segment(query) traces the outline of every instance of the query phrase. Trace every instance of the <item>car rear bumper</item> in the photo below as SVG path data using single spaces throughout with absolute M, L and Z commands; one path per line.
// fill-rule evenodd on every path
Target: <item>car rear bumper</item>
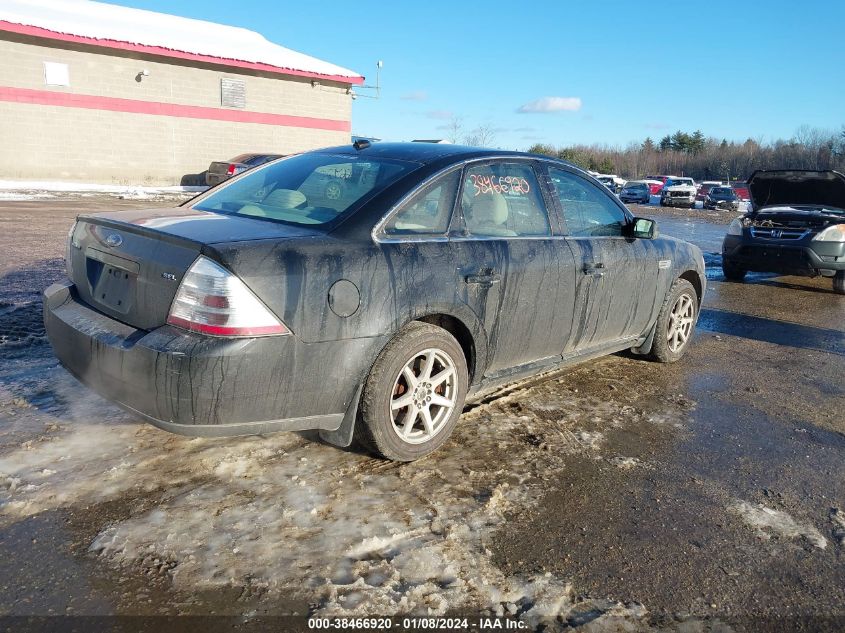
M 750 239 L 744 236 L 727 235 L 724 240 L 722 252 L 723 258 L 738 266 L 750 271 L 812 276 L 845 270 L 845 244 L 832 242 L 810 242 L 812 246 L 803 240 L 797 244 L 791 244 L 781 241 Z
M 206 184 L 210 187 L 215 186 L 226 180 L 231 177 L 227 174 L 219 174 L 207 172 L 205 178 Z
M 308 429 L 336 430 L 384 340 L 380 338 L 354 339 L 308 344 L 293 336 L 234 339 L 209 337 L 166 326 L 150 331 L 138 330 L 102 314 L 80 302 L 70 281 L 50 286 L 44 293 L 44 318 L 47 335 L 61 364 L 83 384 L 153 424 L 168 431 L 194 436 L 225 436 Z

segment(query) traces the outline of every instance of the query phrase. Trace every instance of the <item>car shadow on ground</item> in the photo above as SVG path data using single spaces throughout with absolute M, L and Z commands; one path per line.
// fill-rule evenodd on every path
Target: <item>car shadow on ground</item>
M 836 295 L 832 287 L 828 288 L 821 288 L 781 281 L 778 281 L 777 278 L 766 278 L 768 279 L 755 280 L 755 283 L 772 287 L 793 290 L 797 290 L 832 295 Z
M 706 331 L 746 338 L 774 344 L 824 352 L 845 356 L 845 339 L 842 332 L 838 330 L 816 327 L 711 308 L 702 308 L 697 328 Z

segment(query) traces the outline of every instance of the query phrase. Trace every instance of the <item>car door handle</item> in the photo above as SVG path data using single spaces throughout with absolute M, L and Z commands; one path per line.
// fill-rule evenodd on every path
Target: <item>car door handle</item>
M 606 271 L 605 266 L 602 262 L 592 262 L 584 265 L 583 272 L 587 275 L 598 277 L 603 277 Z
M 491 272 L 490 272 L 467 275 L 464 279 L 466 284 L 484 286 L 488 287 L 500 282 L 501 278 L 500 274 Z

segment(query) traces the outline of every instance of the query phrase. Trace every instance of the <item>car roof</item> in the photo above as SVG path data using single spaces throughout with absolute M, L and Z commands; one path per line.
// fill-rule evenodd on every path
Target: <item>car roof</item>
M 439 162 L 449 159 L 456 161 L 476 158 L 509 156 L 550 160 L 573 166 L 569 163 L 552 157 L 522 152 L 446 144 L 412 142 L 402 143 L 377 142 L 359 150 L 351 144 L 325 148 L 316 151 L 324 153 L 356 155 L 408 161 L 424 164 Z

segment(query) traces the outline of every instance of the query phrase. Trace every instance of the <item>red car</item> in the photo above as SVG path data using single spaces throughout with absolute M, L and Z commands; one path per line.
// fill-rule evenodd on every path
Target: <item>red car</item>
M 666 180 L 672 176 L 666 175 L 657 175 L 655 176 L 646 176 L 645 181 L 652 181 L 649 183 L 652 195 L 659 194 L 665 184 Z
M 736 182 L 731 185 L 735 192 L 737 196 L 743 201 L 750 201 L 750 195 L 747 183 L 743 182 Z

